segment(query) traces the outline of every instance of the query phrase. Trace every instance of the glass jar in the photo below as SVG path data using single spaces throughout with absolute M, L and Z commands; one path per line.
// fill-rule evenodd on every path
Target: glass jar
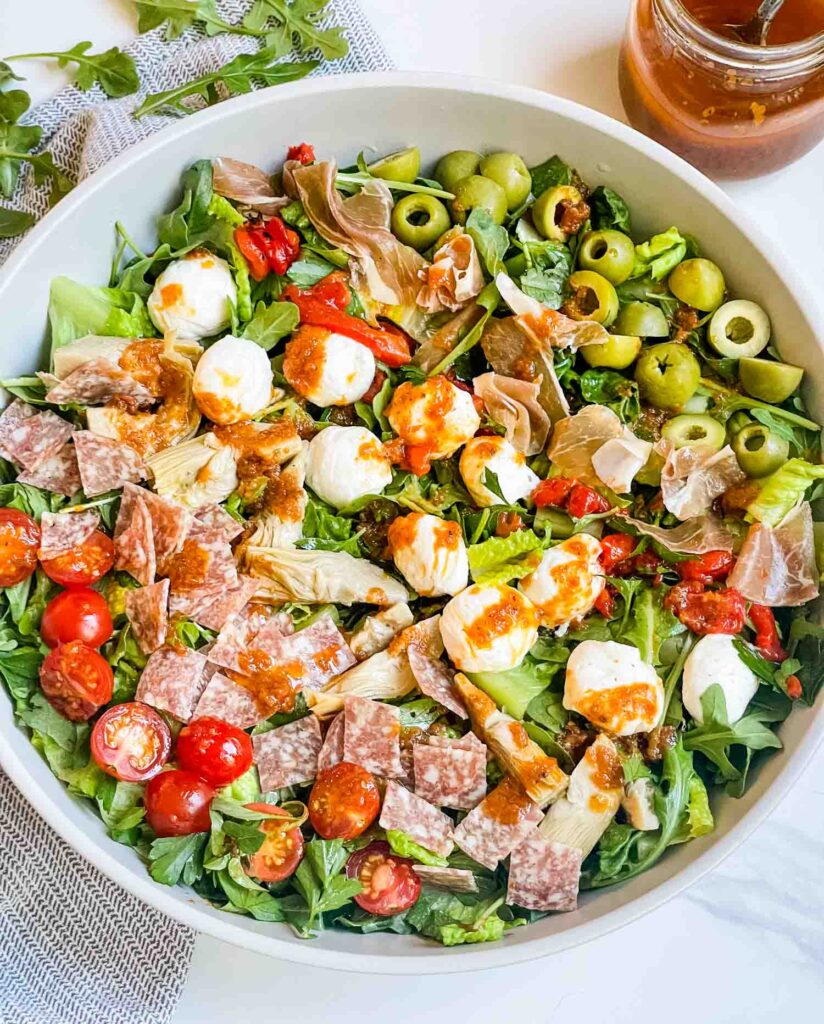
M 620 61 L 619 79 L 623 104 L 631 124 L 709 174 L 724 178 L 747 178 L 773 171 L 799 158 L 824 138 L 824 32 L 799 41 L 761 47 L 745 44 L 712 31 L 696 20 L 679 0 L 632 0 Z

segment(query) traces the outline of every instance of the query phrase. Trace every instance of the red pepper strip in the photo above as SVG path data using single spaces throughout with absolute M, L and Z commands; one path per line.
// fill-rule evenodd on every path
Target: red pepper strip
M 786 691 L 788 696 L 793 700 L 798 699 L 802 696 L 803 692 L 802 684 L 796 675 L 789 675 L 786 680 Z
M 694 580 L 705 584 L 726 579 L 735 564 L 735 558 L 731 553 L 721 550 L 717 550 L 708 552 L 697 558 L 677 563 L 675 567 L 682 580 Z
M 578 481 L 561 477 L 553 477 L 539 483 L 531 495 L 531 500 L 538 508 L 550 506 L 563 507 L 572 489 Z
M 756 632 L 754 645 L 765 659 L 775 662 L 781 662 L 787 658 L 787 653 L 782 646 L 780 640 L 773 612 L 770 608 L 752 603 L 749 610 L 749 618 Z
M 581 518 L 587 515 L 607 512 L 611 507 L 609 502 L 594 489 L 583 484 L 576 484 L 570 492 L 566 505 L 567 510 L 573 518 Z
M 606 536 L 602 538 L 600 561 L 605 575 L 618 575 L 632 567 L 629 565 L 622 565 L 632 554 L 638 543 L 637 539 L 629 535 L 617 533 Z
M 297 233 L 291 229 L 278 217 L 273 217 L 261 222 L 250 222 L 235 230 L 234 235 L 237 244 L 250 266 L 250 272 L 255 279 L 259 281 L 266 277 L 269 272 L 282 276 L 297 259 L 300 253 L 300 239 Z
M 316 159 L 314 149 L 312 145 L 304 142 L 300 144 L 288 147 L 287 160 L 295 160 L 306 166 L 314 163 Z
M 255 232 L 248 227 L 244 226 L 235 230 L 234 239 L 241 253 L 249 266 L 249 272 L 256 281 L 262 281 L 270 272 L 267 256 Z
M 595 602 L 594 607 L 603 617 L 608 620 L 613 618 L 615 607 L 615 598 L 614 593 L 610 587 L 605 587 L 601 592 Z
M 664 606 L 673 611 L 680 621 L 695 633 L 699 635 L 718 633 L 734 635 L 742 631 L 745 624 L 745 604 L 742 594 L 731 588 L 719 591 L 706 591 L 703 584 L 697 581 L 688 581 L 674 585 L 664 600 Z
M 316 286 L 302 290 L 291 284 L 282 292 L 282 298 L 294 303 L 298 307 L 301 323 L 321 327 L 346 336 L 370 349 L 378 360 L 390 367 L 395 368 L 409 363 L 411 359 L 409 341 L 403 332 L 393 327 L 373 328 L 360 319 L 350 315 L 324 297 L 315 291 Z

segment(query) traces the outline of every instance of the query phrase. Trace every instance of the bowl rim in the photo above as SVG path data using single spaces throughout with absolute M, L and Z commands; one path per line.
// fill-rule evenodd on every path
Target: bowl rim
M 623 927 L 678 895 L 730 855 L 776 808 L 811 760 L 824 735 L 824 702 L 808 711 L 816 718 L 762 797 L 724 836 L 697 856 L 675 876 L 656 885 L 654 889 L 589 922 L 563 932 L 512 945 L 505 942 L 471 947 L 461 955 L 417 953 L 411 957 L 331 950 L 314 941 L 292 943 L 281 940 L 276 929 L 264 934 L 235 923 L 231 914 L 219 919 L 198 902 L 169 898 L 162 887 L 148 876 L 123 867 L 101 843 L 73 822 L 63 807 L 67 794 L 55 799 L 40 790 L 12 743 L 0 745 L 0 765 L 47 823 L 75 850 L 116 883 L 162 913 L 199 932 L 243 948 L 289 962 L 347 972 L 392 975 L 464 973 L 531 961 L 579 946 Z M 302 95 L 390 86 L 416 90 L 440 90 L 483 95 L 555 112 L 634 147 L 642 159 L 657 162 L 740 226 L 769 268 L 785 282 L 792 281 L 797 307 L 815 335 L 824 336 L 824 319 L 808 285 L 795 279 L 788 259 L 725 191 L 678 156 L 616 119 L 549 92 L 476 76 L 437 72 L 388 71 L 321 76 L 261 90 L 225 101 L 167 126 L 121 153 L 80 184 L 31 230 L 0 270 L 3 277 L 13 276 L 52 228 L 86 202 L 125 167 L 162 148 L 173 132 L 178 137 L 233 117 L 236 112 L 286 102 Z M 30 742 L 21 730 L 21 742 Z

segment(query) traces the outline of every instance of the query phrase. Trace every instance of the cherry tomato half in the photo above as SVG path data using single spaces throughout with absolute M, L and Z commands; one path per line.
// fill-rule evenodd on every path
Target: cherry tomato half
M 173 769 L 159 773 L 149 780 L 144 795 L 147 822 L 159 837 L 181 836 L 208 831 L 211 825 L 209 810 L 216 791 L 208 784 L 191 772 Z
M 678 619 L 693 632 L 699 635 L 718 633 L 734 635 L 740 633 L 745 624 L 745 601 L 738 591 L 731 588 L 715 591 L 704 591 L 704 585 L 696 581 L 687 581 L 674 585 L 664 600 L 664 605 L 675 613 Z
M 352 839 L 362 834 L 377 817 L 380 810 L 380 794 L 374 777 L 362 767 L 348 762 L 341 762 L 319 773 L 311 792 L 308 803 L 309 820 L 315 831 L 325 839 Z
M 140 702 L 128 702 L 107 709 L 95 723 L 91 735 L 91 753 L 96 763 L 103 771 L 123 782 L 145 782 L 159 773 L 168 759 L 171 747 L 171 733 L 167 724 L 154 709 Z
M 413 861 L 393 854 L 388 842 L 376 841 L 351 855 L 346 866 L 347 877 L 358 879 L 363 886 L 362 891 L 353 896 L 356 903 L 368 912 L 380 916 L 391 916 L 407 909 L 415 903 L 420 895 L 421 883 L 413 868 Z
M 284 880 L 292 875 L 303 857 L 304 841 L 300 828 L 286 829 L 277 821 L 277 817 L 289 817 L 286 811 L 276 806 L 263 803 L 251 803 L 246 805 L 247 809 L 270 814 L 273 817 L 260 821 L 259 826 L 266 836 L 259 850 L 251 856 L 245 870 L 247 874 L 263 882 L 278 882 Z
M 675 568 L 682 580 L 686 581 L 693 580 L 706 584 L 726 579 L 735 564 L 735 557 L 729 552 L 722 550 L 713 550 L 695 558 L 676 563 Z
M 113 635 L 113 624 L 106 600 L 96 591 L 83 587 L 62 592 L 49 602 L 44 611 L 41 621 L 41 637 L 50 648 L 79 639 L 90 647 L 99 648 Z
M 600 561 L 605 575 L 618 575 L 632 567 L 629 565 L 624 565 L 633 553 L 638 545 L 638 540 L 628 534 L 614 533 L 603 537 L 601 541 L 601 549 Z
M 0 508 L 0 587 L 8 587 L 16 585 L 32 575 L 37 565 L 37 552 L 41 537 L 40 526 L 29 516 L 15 508 Z
M 40 561 L 43 571 L 55 582 L 64 586 L 88 586 L 100 580 L 113 567 L 115 555 L 113 541 L 101 531 L 95 531 L 87 540 L 70 551 L 54 558 Z
M 72 641 L 58 646 L 47 655 L 40 668 L 40 683 L 42 691 L 51 705 L 66 718 L 72 721 L 84 721 L 91 717 L 97 709 L 111 699 L 113 690 L 113 672 L 107 661 L 96 651 L 80 641 Z
M 573 518 L 581 518 L 587 515 L 605 513 L 611 508 L 610 504 L 602 495 L 592 488 L 586 485 L 576 483 L 570 491 L 566 504 L 566 509 Z
M 245 773 L 252 766 L 253 750 L 250 737 L 236 726 L 215 717 L 202 717 L 183 727 L 178 737 L 176 747 L 176 759 L 181 768 L 194 773 L 217 788 L 227 785 Z

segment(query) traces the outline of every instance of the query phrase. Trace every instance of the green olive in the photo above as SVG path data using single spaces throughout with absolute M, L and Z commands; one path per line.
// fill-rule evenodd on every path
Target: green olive
M 484 157 L 480 163 L 480 174 L 494 181 L 501 186 L 506 194 L 509 211 L 513 211 L 523 204 L 531 192 L 531 176 L 522 158 L 517 154 L 506 152 L 496 152 Z
M 709 341 L 721 355 L 732 358 L 749 358 L 757 356 L 768 344 L 771 336 L 771 324 L 766 312 L 756 303 L 746 300 L 734 300 L 723 305 L 714 313 L 709 323 L 708 334 Z
M 637 357 L 642 347 L 642 338 L 615 334 L 610 336 L 607 342 L 587 345 L 581 348 L 580 352 L 585 362 L 592 367 L 601 367 L 619 370 L 629 367 Z
M 651 303 L 639 301 L 632 301 L 621 307 L 615 323 L 615 330 L 622 334 L 644 337 L 669 337 L 670 331 L 667 319 L 660 307 Z
M 621 232 L 613 230 L 601 230 L 588 233 L 584 236 L 578 254 L 578 262 L 582 268 L 598 272 L 614 285 L 621 284 L 627 280 L 633 268 L 635 257 L 635 247 L 631 238 Z
M 742 358 L 738 366 L 739 379 L 746 392 L 753 397 L 772 404 L 782 403 L 793 394 L 800 384 L 805 371 L 800 367 L 764 359 Z
M 480 154 L 470 151 L 457 150 L 449 153 L 442 157 L 435 168 L 435 178 L 447 192 L 454 192 L 454 186 L 462 179 L 477 173 L 481 159 Z
M 729 418 L 726 425 L 728 434 L 731 438 L 745 427 L 753 422 L 750 416 L 742 410 L 733 413 Z
M 455 198 L 449 202 L 454 221 L 461 224 L 465 223 L 468 214 L 475 208 L 485 209 L 496 224 L 502 224 L 507 214 L 507 199 L 505 191 L 498 183 L 480 175 L 473 174 L 459 180 L 452 188 Z
M 761 423 L 751 423 L 736 434 L 732 441 L 732 447 L 742 470 L 750 477 L 757 479 L 768 475 L 778 469 L 789 459 L 789 443 Z
M 444 204 L 432 196 L 417 193 L 405 196 L 396 203 L 391 215 L 391 226 L 394 233 L 400 241 L 419 251 L 429 249 L 451 225 L 449 214 Z
M 697 389 L 700 379 L 700 366 L 696 358 L 687 346 L 677 343 L 664 343 L 650 347 L 642 352 L 635 366 L 635 377 L 642 397 L 653 406 L 665 409 L 677 409 L 690 399 Z
M 375 177 L 391 181 L 413 183 L 420 173 L 421 159 L 419 147 L 410 147 L 388 155 L 368 166 L 369 172 Z
M 635 476 L 635 481 L 644 485 L 656 487 L 660 487 L 661 481 L 661 474 L 665 460 L 659 453 L 653 450 L 650 454 L 646 464 Z
M 619 302 L 614 286 L 605 278 L 592 271 L 577 271 L 570 276 L 568 280 L 571 296 L 564 306 L 564 311 L 575 320 L 593 321 L 607 326 L 613 322 L 618 312 Z
M 712 311 L 721 305 L 726 288 L 723 273 L 716 264 L 706 258 L 695 258 L 684 261 L 673 270 L 667 283 L 674 296 L 687 305 L 702 311 Z
M 662 436 L 674 445 L 676 449 L 687 447 L 708 447 L 719 452 L 726 442 L 726 431 L 724 426 L 709 415 L 701 414 L 686 414 L 676 416 L 666 422 L 662 428 Z
M 546 239 L 565 243 L 570 235 L 562 229 L 559 223 L 566 207 L 562 204 L 573 206 L 583 201 L 583 197 L 580 191 L 573 186 L 555 186 L 547 190 L 539 196 L 532 207 L 531 213 L 534 226 Z
M 553 540 L 570 538 L 574 533 L 574 523 L 570 516 L 560 509 L 548 505 L 537 510 L 534 525 L 536 530 L 551 536 Z

